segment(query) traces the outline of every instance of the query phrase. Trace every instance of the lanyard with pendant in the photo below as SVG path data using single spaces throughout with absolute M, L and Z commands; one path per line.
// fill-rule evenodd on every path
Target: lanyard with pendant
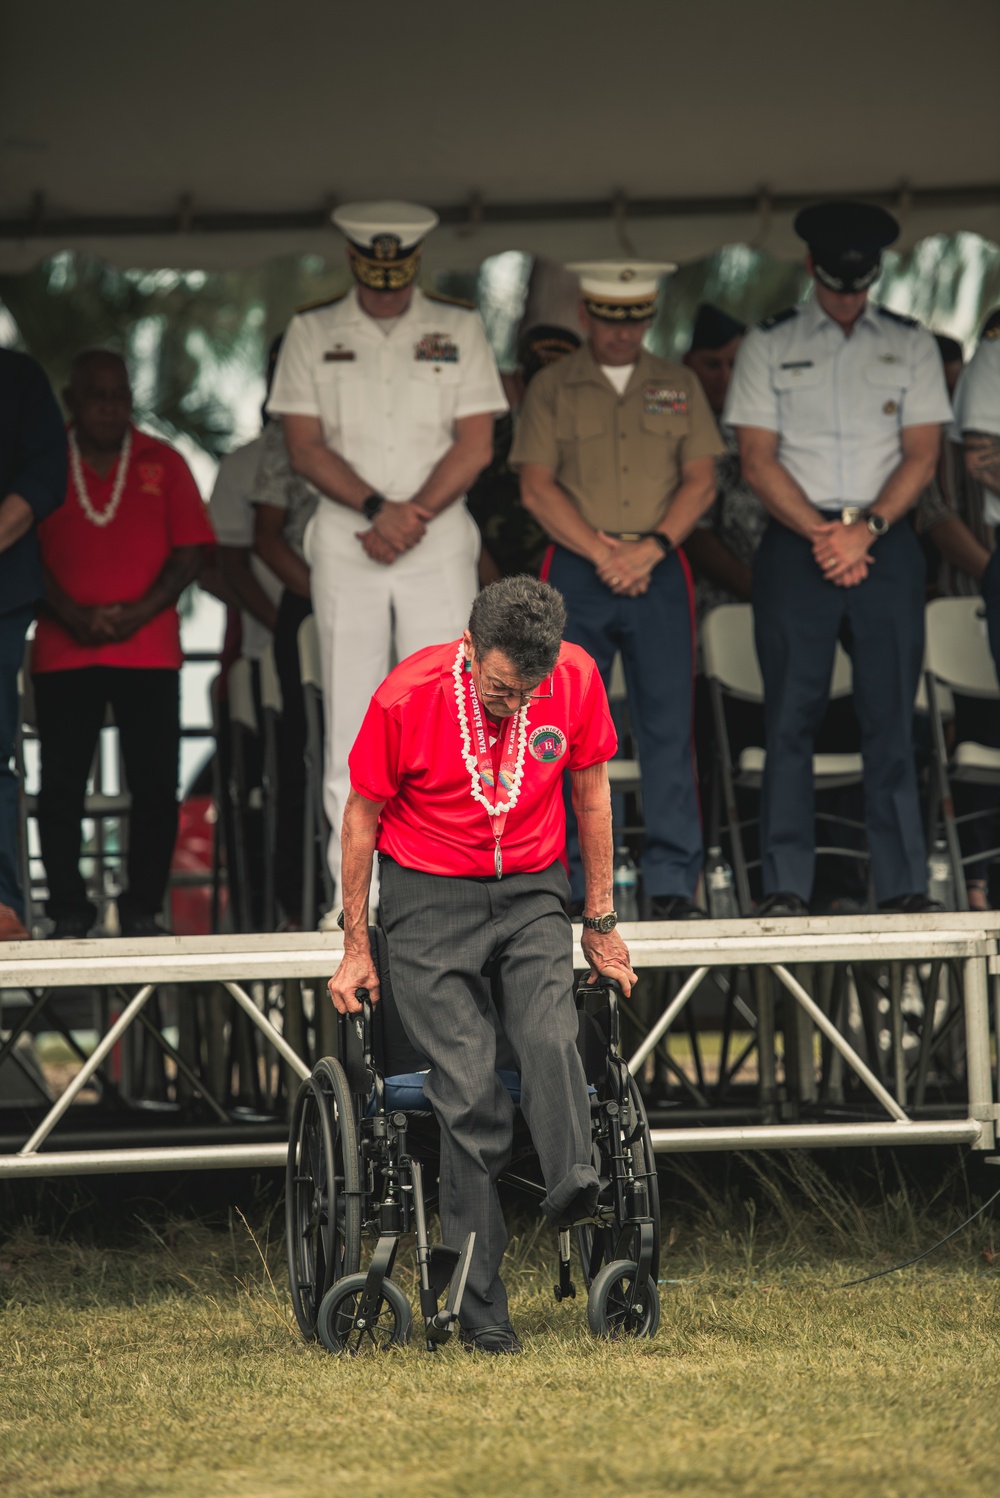
M 481 704 L 470 672 L 465 674 L 466 691 L 476 736 L 475 757 L 480 781 L 485 789 L 494 794 L 495 800 L 492 808 L 484 795 L 477 797 L 486 806 L 495 842 L 495 872 L 498 880 L 502 878 L 503 866 L 501 841 L 508 813 L 516 801 L 519 788 L 518 770 L 523 766 L 523 744 L 520 750 L 516 749 L 522 726 L 523 709 L 510 717 L 506 729 L 502 724 L 499 731 L 502 741 L 505 734 L 496 786 L 493 757 Z M 500 801 L 500 791 L 506 792 L 506 800 Z

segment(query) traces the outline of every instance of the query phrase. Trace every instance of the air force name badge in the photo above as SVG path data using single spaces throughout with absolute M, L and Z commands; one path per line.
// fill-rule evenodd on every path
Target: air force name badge
M 547 763 L 560 759 L 566 751 L 566 739 L 564 733 L 556 726 L 543 726 L 533 730 L 529 738 L 528 745 L 530 753 L 536 760 Z

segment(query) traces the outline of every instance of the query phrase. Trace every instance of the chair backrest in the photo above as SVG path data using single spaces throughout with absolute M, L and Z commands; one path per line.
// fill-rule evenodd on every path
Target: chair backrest
M 754 641 L 752 607 L 748 604 L 725 604 L 712 609 L 702 621 L 701 638 L 705 672 L 710 679 L 717 680 L 725 691 L 747 700 L 762 701 L 764 692 Z
M 718 681 L 726 692 L 746 700 L 763 701 L 764 689 L 755 647 L 752 605 L 747 604 L 719 605 L 707 614 L 701 626 L 701 640 L 706 676 Z M 852 670 L 850 658 L 839 642 L 836 643 L 830 687 L 830 698 L 848 697 L 852 691 Z
M 303 687 L 311 687 L 322 693 L 323 689 L 317 630 L 314 615 L 309 615 L 299 626 L 297 641 L 301 679 Z
M 280 684 L 275 664 L 273 646 L 268 645 L 260 659 L 260 685 L 262 709 L 281 715 L 283 704 Z
M 926 666 L 933 676 L 961 695 L 990 698 L 1000 695 L 996 670 L 987 639 L 983 601 L 975 596 L 934 599 L 926 609 Z
M 608 696 L 610 702 L 621 701 L 627 701 L 627 692 L 622 658 L 620 653 L 616 653 L 612 663 L 609 681 Z
M 227 680 L 229 717 L 231 722 L 239 724 L 253 733 L 257 733 L 257 722 L 251 682 L 251 668 L 249 662 L 241 658 L 234 662 L 229 671 Z

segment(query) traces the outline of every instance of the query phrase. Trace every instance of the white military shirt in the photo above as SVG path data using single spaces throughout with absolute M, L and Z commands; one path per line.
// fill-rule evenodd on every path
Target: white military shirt
M 254 487 L 265 441 L 261 435 L 222 459 L 209 502 L 211 518 L 218 544 L 238 548 L 253 548 L 256 514 L 250 497 Z M 246 660 L 260 660 L 271 642 L 271 632 L 246 609 L 241 612 L 242 632 L 241 653 Z M 277 605 L 283 590 L 281 582 L 258 556 L 250 555 L 250 568 L 266 595 Z
M 300 414 L 320 417 L 325 443 L 377 492 L 392 500 L 409 500 L 455 441 L 454 420 L 477 414 L 499 414 L 508 408 L 498 371 L 477 312 L 457 304 L 436 299 L 415 289 L 409 309 L 386 331 L 362 310 L 354 290 L 336 301 L 295 315 L 285 335 L 267 408 L 270 415 Z
M 1000 437 L 1000 336 L 988 334 L 980 344 L 968 366 L 963 370 L 955 394 L 955 440 L 961 440 L 960 435 L 975 431 Z M 988 524 L 995 526 L 1000 524 L 1000 495 L 983 485 L 984 517 Z
M 868 303 L 848 338 L 812 296 L 809 301 L 755 328 L 744 338 L 737 358 L 722 420 L 734 426 L 764 428 L 779 433 L 777 459 L 817 508 L 835 512 L 845 505 L 870 506 L 901 459 L 900 431 L 909 426 L 949 422 L 951 413 L 940 356 L 932 336 L 916 323 Z

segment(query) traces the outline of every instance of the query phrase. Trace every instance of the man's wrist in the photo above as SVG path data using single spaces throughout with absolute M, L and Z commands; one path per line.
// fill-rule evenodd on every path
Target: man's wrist
M 365 517 L 369 522 L 373 522 L 386 503 L 386 497 L 372 490 L 362 501 L 360 508 Z

